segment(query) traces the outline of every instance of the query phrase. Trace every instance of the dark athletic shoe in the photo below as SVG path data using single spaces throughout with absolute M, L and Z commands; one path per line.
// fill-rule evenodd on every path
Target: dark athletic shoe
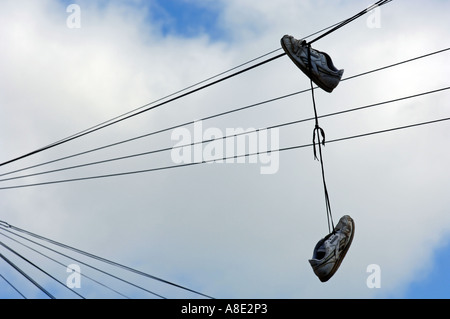
M 355 226 L 353 220 L 350 216 L 346 215 L 340 219 L 333 232 L 318 242 L 314 249 L 313 256 L 309 261 L 312 267 L 314 272 L 322 282 L 328 281 L 335 273 L 338 269 L 348 250 L 353 240 Z
M 329 55 L 311 48 L 305 41 L 298 40 L 289 35 L 285 35 L 281 40 L 281 44 L 283 49 L 290 58 L 314 83 L 327 92 L 331 93 L 339 83 L 344 72 L 344 69 L 339 70 L 335 67 Z M 309 67 L 309 54 L 311 60 L 311 64 Z

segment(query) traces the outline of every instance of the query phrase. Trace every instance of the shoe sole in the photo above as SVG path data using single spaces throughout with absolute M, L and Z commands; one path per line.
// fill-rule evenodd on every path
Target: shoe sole
M 352 231 L 349 241 L 341 254 L 341 256 L 336 263 L 328 275 L 324 277 L 320 278 L 319 278 L 321 282 L 325 282 L 329 280 L 337 271 L 338 270 L 350 247 L 353 240 L 355 229 L 355 224 L 353 219 L 351 219 Z
M 302 70 L 314 83 L 327 92 L 330 93 L 332 92 L 334 88 L 332 89 L 331 89 L 327 87 L 318 79 L 313 75 L 311 73 L 308 68 L 301 64 L 295 59 L 290 51 L 285 45 L 283 38 L 280 42 L 283 49 L 288 56 L 294 64 Z

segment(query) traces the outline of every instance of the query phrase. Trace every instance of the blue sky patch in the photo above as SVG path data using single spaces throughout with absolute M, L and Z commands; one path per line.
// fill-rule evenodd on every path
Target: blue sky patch
M 405 294 L 405 298 L 412 299 L 435 299 L 450 298 L 450 279 L 448 272 L 450 269 L 450 239 L 446 245 L 434 252 L 433 268 L 432 268 L 427 276 L 421 280 L 411 284 Z
M 186 37 L 191 38 L 207 34 L 213 40 L 224 36 L 224 31 L 217 22 L 220 14 L 221 6 L 220 1 L 203 1 L 181 0 L 154 0 L 150 1 L 122 1 L 121 4 L 127 6 L 146 12 L 148 23 L 159 27 L 161 32 L 164 36 L 171 35 Z M 84 1 L 70 0 L 58 0 L 66 7 L 72 4 L 79 4 L 82 10 Z M 102 8 L 115 3 L 107 0 L 98 0 L 94 3 L 97 7 Z
M 212 2 L 190 1 L 184 0 L 155 0 L 155 4 L 151 9 L 151 18 L 161 25 L 163 35 L 177 35 L 187 37 L 195 37 L 204 34 L 208 34 L 211 38 L 220 37 L 224 34 L 217 22 L 220 11 L 220 7 L 218 3 Z

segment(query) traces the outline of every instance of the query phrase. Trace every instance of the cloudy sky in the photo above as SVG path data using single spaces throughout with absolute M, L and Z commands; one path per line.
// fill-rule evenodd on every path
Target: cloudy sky
M 248 72 L 64 144 L 0 167 L 0 180 L 167 148 L 164 152 L 68 170 L 0 182 L 0 219 L 10 224 L 218 298 L 448 298 L 450 254 L 449 180 L 449 121 L 327 144 L 323 150 L 327 182 L 335 223 L 346 213 L 354 218 L 356 225 L 355 239 L 337 274 L 327 283 L 320 283 L 309 265 L 314 246 L 328 231 L 319 163 L 314 160 L 312 147 L 298 148 L 256 158 L 255 162 L 202 164 L 115 177 L 15 188 L 21 186 L 177 165 L 174 146 L 182 140 L 200 138 L 195 133 L 219 134 L 228 130 L 262 128 L 313 117 L 311 96 L 308 92 L 203 121 L 201 129 L 188 125 L 69 159 L 10 174 L 21 169 L 308 89 L 309 81 L 285 55 Z M 0 1 L 0 46 L 0 162 L 6 162 L 133 110 L 272 51 L 278 50 L 254 63 L 282 53 L 279 39 L 286 33 L 300 38 L 337 23 L 369 6 L 375 1 L 245 0 L 64 1 L 52 0 L 27 1 Z M 345 70 L 344 78 L 448 48 L 450 2 L 441 0 L 395 0 L 314 43 L 312 47 L 330 54 L 336 67 Z M 449 87 L 449 51 L 444 52 L 343 82 L 330 94 L 316 89 L 316 100 L 319 116 Z M 448 90 L 431 94 L 321 119 L 320 123 L 330 140 L 450 117 Z M 5 262 L 0 259 L 0 298 L 21 298 L 12 285 L 28 298 L 46 297 Z M 306 121 L 267 132 L 275 147 L 284 148 L 311 143 L 314 122 Z M 30 258 L 62 281 L 68 276 L 67 270 L 1 234 L 0 242 Z M 91 298 L 121 298 L 83 278 L 78 293 Z M 140 278 L 137 282 L 169 298 L 190 297 L 175 289 Z M 44 274 L 31 269 L 29 273 L 57 296 L 65 298 L 77 297 L 58 287 Z M 0 252 L 25 270 L 26 264 L 2 245 Z M 123 291 L 135 298 L 152 298 L 150 294 L 126 286 Z M 101 276 L 82 264 L 80 271 L 100 280 Z M 261 174 L 271 159 L 272 174 Z M 261 135 L 258 146 L 269 146 Z M 79 11 L 66 10 L 75 2 Z M 375 274 L 379 285 L 370 285 Z M 74 261 L 59 259 L 66 265 Z M 104 282 L 115 285 L 110 278 Z

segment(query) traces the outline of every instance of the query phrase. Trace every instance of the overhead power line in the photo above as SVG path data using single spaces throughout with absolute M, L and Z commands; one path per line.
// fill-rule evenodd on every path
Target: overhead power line
M 0 241 L 0 246 L 2 246 L 32 266 L 52 279 L 66 289 L 67 289 L 76 295 L 83 299 L 85 299 L 82 295 L 75 291 L 68 288 L 66 284 L 62 282 L 39 266 L 31 261 L 31 260 L 25 257 L 4 243 Z M 51 295 L 48 296 L 51 297 Z
M 131 111 L 126 113 L 111 120 L 107 121 L 48 145 L 10 160 L 0 163 L 0 167 L 17 161 L 55 147 L 81 137 L 131 118 L 182 98 L 214 85 L 261 66 L 286 55 L 284 52 L 275 56 L 274 56 L 226 76 L 206 84 L 203 84 L 208 81 L 208 79 L 197 83 L 188 87 L 189 88 L 196 87 L 199 83 L 203 85 L 197 88 L 185 92 L 188 88 L 178 91 L 180 94 L 174 93 L 167 96 L 168 100 L 163 101 L 165 98 L 159 99 L 136 109 L 136 111 Z M 323 31 L 329 30 L 324 34 L 311 41 L 313 42 L 333 32 L 370 11 L 374 8 L 385 4 L 393 0 L 381 0 L 355 15 L 338 23 L 332 25 L 312 34 L 314 35 Z M 277 49 L 241 65 L 242 66 L 266 56 L 280 50 Z M 225 74 L 232 70 L 239 68 L 240 67 L 236 67 L 209 78 L 214 79 L 220 75 Z M 159 101 L 162 101 L 155 105 L 151 105 Z M 302 38 L 305 39 L 311 36 L 311 35 Z
M 20 268 L 14 263 L 7 258 L 7 257 L 0 253 L 0 258 L 1 258 L 5 261 L 18 272 L 27 279 L 40 290 L 48 296 L 49 298 L 54 299 L 55 299 L 55 297 L 43 287 L 38 283 L 30 276 L 24 271 Z M 0 241 L 0 245 L 2 245 L 3 247 L 3 245 Z
M 49 149 L 68 142 L 99 130 L 110 126 L 144 113 L 187 96 L 216 84 L 224 81 L 272 61 L 285 55 L 285 52 L 276 56 L 263 61 L 227 76 L 210 83 L 204 85 L 198 88 L 194 89 L 165 101 L 159 103 L 141 110 L 135 113 L 119 118 L 115 120 L 82 132 L 44 147 L 2 163 L 0 163 L 0 167 L 36 154 Z
M 351 22 L 357 19 L 376 8 L 386 4 L 392 1 L 393 0 L 380 0 L 351 17 L 343 21 L 337 25 L 321 35 L 310 41 L 309 40 L 309 44 L 311 44 L 328 35 Z
M 68 258 L 81 264 L 82 263 L 94 269 L 96 268 L 70 257 L 50 248 L 29 239 L 23 236 L 17 234 L 4 228 L 0 227 L 0 235 L 1 235 L 16 243 L 17 243 L 54 262 L 67 269 L 67 265 L 27 245 L 3 233 L 2 231 L 5 231 L 30 242 L 54 252 L 60 255 Z M 130 299 L 129 297 L 107 285 L 83 273 L 79 273 L 79 275 L 90 280 L 103 287 L 112 291 L 115 293 L 120 295 L 125 298 Z M 108 275 L 110 275 L 106 272 L 100 271 Z M 160 295 L 154 294 L 158 296 Z
M 127 271 L 173 287 L 201 296 L 211 299 L 215 299 L 210 296 L 192 289 L 144 272 L 130 267 L 107 259 L 62 243 L 48 238 L 20 228 L 12 225 L 4 221 L 0 221 L 0 229 L 4 230 L 8 229 L 28 235 L 40 240 L 57 246 L 85 256 L 92 259 L 105 263 L 110 265 Z M 137 288 L 142 289 L 161 298 L 165 298 L 160 295 L 138 286 L 128 281 L 125 281 L 129 284 Z M 103 272 L 118 279 L 124 281 L 123 279 L 109 273 Z M 58 252 L 50 248 L 42 245 L 40 246 L 45 247 L 51 251 Z M 64 256 L 75 260 L 74 258 L 67 255 Z M 101 271 L 98 267 L 94 269 Z M 78 262 L 83 263 L 82 261 L 76 260 Z M 24 237 L 14 233 L 17 236 Z M 93 266 L 87 265 L 90 267 L 94 268 Z M 62 255 L 63 253 L 57 252 Z M 39 245 L 41 245 L 37 243 L 33 242 Z
M 262 153 L 277 152 L 281 152 L 289 150 L 298 149 L 313 146 L 311 142 L 310 144 L 305 144 L 282 148 L 265 152 L 256 152 L 240 155 L 236 155 L 199 162 L 186 163 L 182 164 L 139 170 L 108 174 L 84 177 L 60 180 L 26 184 L 1 187 L 0 190 L 6 190 L 22 188 L 57 184 L 83 181 L 107 178 L 131 175 L 139 174 L 185 167 L 208 163 L 211 163 L 219 161 L 225 161 L 231 159 L 236 159 L 241 157 L 256 156 Z M 428 125 L 450 120 L 450 117 L 446 118 L 443 118 L 430 121 L 422 122 L 409 125 L 396 127 L 388 129 L 364 133 L 362 134 L 345 137 L 327 141 L 328 145 L 330 143 L 343 141 L 358 138 L 384 133 L 406 129 L 421 126 Z
M 1 274 L 0 273 L 0 278 L 2 278 L 11 288 L 12 286 L 12 289 L 18 293 L 22 298 L 27 299 L 16 287 Z
M 158 149 L 150 151 L 137 153 L 129 155 L 117 157 L 81 164 L 46 171 L 23 175 L 8 178 L 0 179 L 0 182 L 2 182 L 43 175 L 75 169 L 118 161 L 133 158 L 149 155 L 181 148 L 190 147 L 200 144 L 208 143 L 213 141 L 216 139 L 211 139 L 207 140 L 203 140 L 191 143 Z M 401 101 L 428 95 L 445 91 L 450 89 L 450 86 L 407 96 L 367 105 L 332 113 L 322 115 L 317 118 L 323 118 L 330 117 L 353 112 Z M 316 118 L 312 117 L 299 120 L 292 121 L 257 129 L 254 131 L 269 130 L 276 128 L 284 127 L 308 121 L 314 120 Z M 245 131 L 235 134 L 231 134 L 220 138 L 222 139 L 234 138 L 239 136 L 249 134 Z
M 234 113 L 277 101 L 310 91 L 312 89 L 306 89 L 256 103 L 216 114 L 204 117 L 198 120 L 191 121 L 158 130 L 135 137 L 120 141 L 110 144 L 85 151 L 38 164 L 0 174 L 0 177 L 50 164 L 98 151 L 120 145 L 165 132 L 181 127 L 193 124 L 197 121 L 204 121 Z M 367 71 L 342 79 L 341 82 L 354 79 L 363 76 L 398 66 L 428 57 L 449 51 L 450 47 L 435 51 L 412 58 Z M 1 181 L 5 181 L 22 177 L 14 177 L 16 178 L 2 179 Z M 141 154 L 144 155 L 150 154 L 148 152 Z M 26 175 L 28 177 L 34 175 Z

